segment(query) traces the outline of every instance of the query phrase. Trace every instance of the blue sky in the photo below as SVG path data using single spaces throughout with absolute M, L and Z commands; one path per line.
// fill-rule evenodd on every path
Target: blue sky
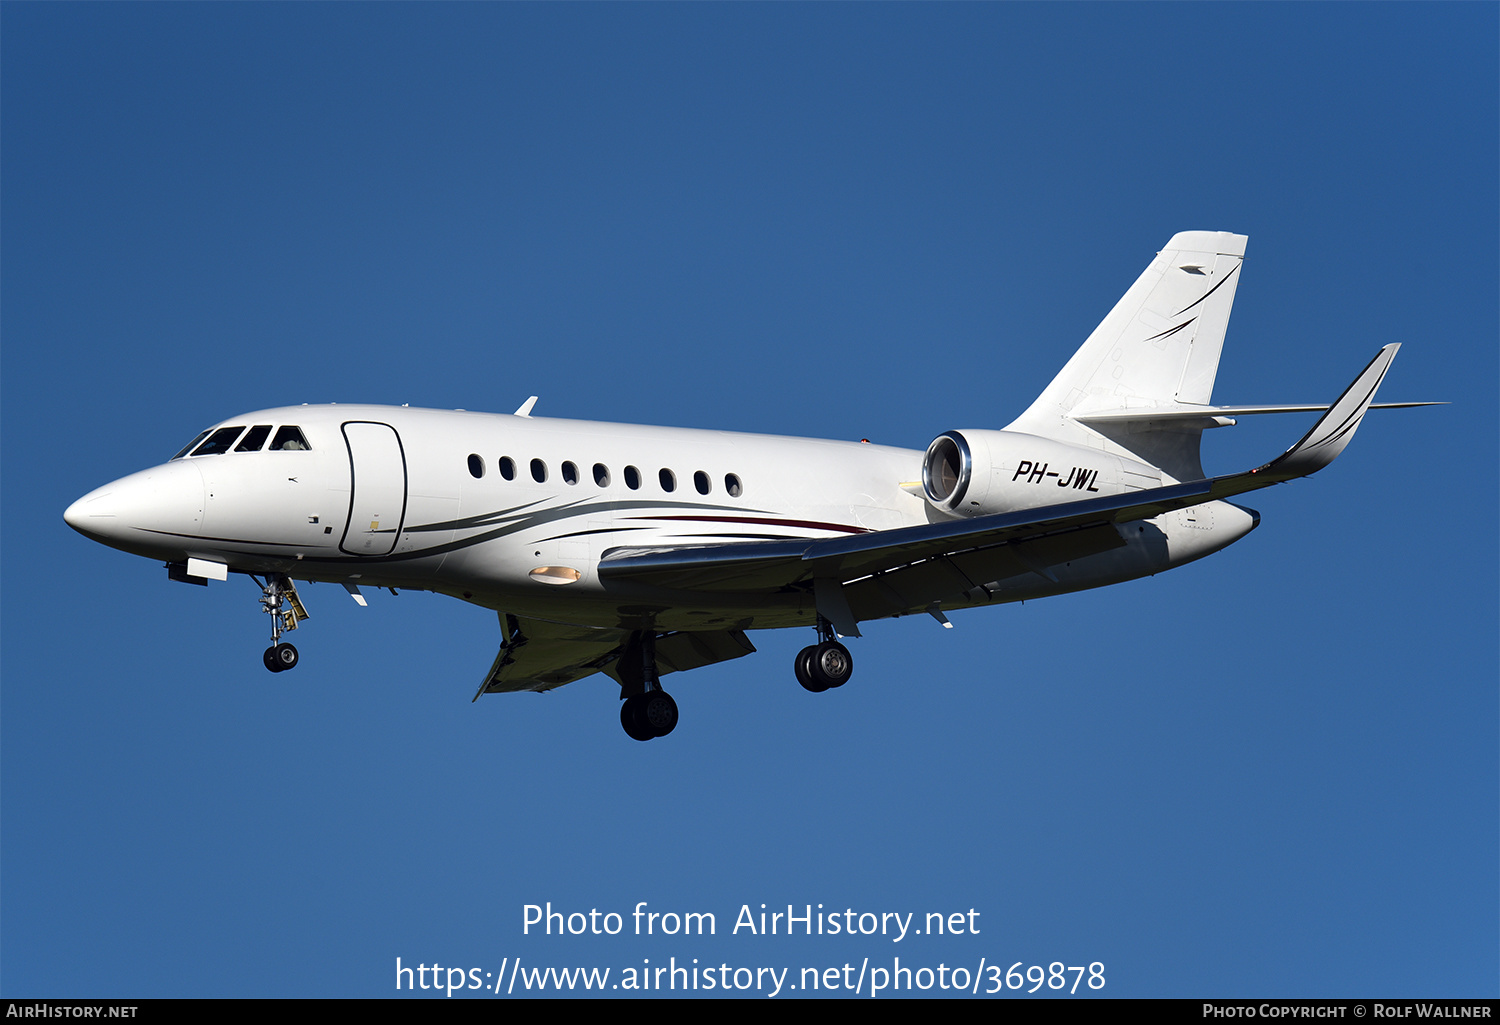
M 0 990 L 7 996 L 388 996 L 402 964 L 641 967 L 645 961 L 801 968 L 1102 962 L 1111 996 L 1496 996 L 1497 900 L 1497 9 L 1492 5 L 10 5 L 0 7 L 0 208 L 4 565 L 0 707 Z M 328 585 L 311 587 L 296 673 L 267 675 L 254 585 L 179 586 L 152 563 L 97 546 L 64 526 L 61 510 L 92 487 L 165 459 L 207 424 L 240 411 L 301 402 L 367 401 L 508 412 L 533 393 L 544 415 L 870 440 L 919 448 L 948 428 L 1002 426 L 1028 404 L 1173 232 L 1240 231 L 1251 241 L 1214 397 L 1223 403 L 1330 401 L 1385 342 L 1405 342 L 1380 397 L 1454 404 L 1370 416 L 1345 456 L 1319 476 L 1252 496 L 1263 524 L 1235 547 L 1159 578 L 1018 606 L 871 625 L 853 646 L 856 679 L 841 691 L 808 696 L 790 674 L 802 631 L 754 635 L 759 654 L 672 680 L 683 722 L 669 740 L 637 745 L 619 731 L 614 687 L 600 677 L 549 694 L 469 698 L 501 640 L 492 614 L 429 594 L 378 595 L 365 610 Z M 741 905 L 884 913 L 979 912 L 977 936 L 787 938 L 729 933 Z M 571 910 L 714 912 L 714 938 L 523 936 L 524 904 Z M 1283 416 L 1208 435 L 1210 473 L 1256 466 L 1299 437 L 1307 422 Z

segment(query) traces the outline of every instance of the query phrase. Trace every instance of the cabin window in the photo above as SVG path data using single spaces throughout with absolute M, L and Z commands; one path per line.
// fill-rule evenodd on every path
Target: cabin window
M 469 472 L 474 478 L 478 479 L 484 476 L 485 469 L 482 457 L 477 454 L 470 454 L 467 460 Z
M 176 459 L 184 457 L 189 452 L 195 448 L 210 433 L 207 429 L 197 435 L 191 442 L 177 453 L 172 459 Z
M 539 483 L 544 483 L 547 479 L 547 468 L 544 461 L 538 458 L 533 458 L 530 462 L 530 471 L 534 480 Z
M 675 490 L 676 484 L 675 475 L 670 469 L 662 468 L 659 472 L 659 480 L 662 490 L 666 492 L 671 492 Z
M 579 479 L 577 466 L 572 461 L 564 461 L 561 466 L 561 470 L 562 478 L 567 485 L 576 485 Z
M 623 473 L 626 486 L 631 490 L 635 490 L 639 489 L 641 482 L 639 470 L 636 467 L 627 465 L 624 469 Z
M 284 426 L 279 428 L 270 446 L 270 450 L 293 451 L 301 451 L 311 449 L 297 426 Z
M 270 433 L 271 425 L 255 425 L 247 432 L 243 440 L 236 445 L 234 451 L 239 452 L 255 452 L 261 449 Z
M 234 442 L 245 429 L 243 425 L 223 428 L 216 431 L 193 452 L 194 456 L 221 454 L 230 450 Z
M 597 485 L 602 488 L 608 487 L 610 480 L 610 476 L 608 468 L 603 463 L 596 463 L 593 467 L 593 477 Z
M 740 497 L 742 493 L 742 485 L 740 479 L 734 474 L 727 474 L 725 478 L 725 491 L 732 497 Z
M 694 482 L 695 488 L 700 495 L 709 495 L 711 488 L 711 484 L 708 475 L 702 470 L 694 472 Z
M 499 471 L 502 477 L 507 481 L 511 481 L 515 479 L 516 473 L 516 468 L 514 460 L 510 457 L 504 456 L 499 459 L 498 464 Z

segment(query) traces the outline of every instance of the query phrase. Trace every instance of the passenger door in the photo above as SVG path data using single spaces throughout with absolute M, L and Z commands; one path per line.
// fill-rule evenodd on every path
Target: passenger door
M 397 544 L 405 513 L 407 486 L 407 473 L 403 449 L 397 432 L 389 424 L 364 421 L 351 421 L 343 424 L 342 428 L 349 452 L 351 471 L 350 515 L 339 548 L 347 554 L 365 556 L 383 556 L 391 553 Z

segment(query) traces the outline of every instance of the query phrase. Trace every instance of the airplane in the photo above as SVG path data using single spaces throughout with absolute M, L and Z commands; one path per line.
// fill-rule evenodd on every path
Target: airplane
M 534 396 L 510 415 L 369 405 L 304 405 L 249 412 L 210 426 L 167 461 L 94 490 L 68 507 L 63 519 L 87 538 L 165 563 L 169 579 L 199 585 L 245 573 L 261 588 L 260 605 L 273 624 L 263 663 L 274 673 L 296 667 L 300 653 L 282 637 L 308 617 L 293 580 L 338 583 L 362 606 L 365 588 L 432 591 L 497 611 L 503 640 L 476 693 L 544 691 L 602 672 L 619 684 L 622 728 L 639 742 L 671 734 L 680 714 L 661 677 L 751 654 L 750 630 L 811 626 L 817 639 L 796 654 L 792 673 L 808 692 L 841 687 L 852 677 L 853 659 L 843 642 L 872 620 L 925 613 L 947 627 L 953 610 L 1040 598 L 1136 579 L 1198 560 L 1246 536 L 1261 518 L 1228 498 L 1314 473 L 1343 451 L 1369 408 L 1401 408 L 1435 403 L 1372 403 L 1399 345 L 1385 345 L 1336 401 L 1326 405 L 1212 405 L 1211 395 L 1248 238 L 1228 232 L 1176 233 L 1030 407 L 1003 429 L 947 429 L 921 451 L 854 442 L 586 422 L 533 416 Z M 1200 462 L 1201 434 L 1241 416 L 1323 410 L 1316 424 L 1284 454 L 1248 472 L 1206 478 Z

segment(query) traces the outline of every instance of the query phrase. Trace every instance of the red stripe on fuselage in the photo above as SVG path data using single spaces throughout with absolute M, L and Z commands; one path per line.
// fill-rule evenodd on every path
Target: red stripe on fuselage
M 781 526 L 804 529 L 814 529 L 835 531 L 851 534 L 858 534 L 870 532 L 868 528 L 858 527 L 824 522 L 750 517 L 707 516 L 654 516 L 630 517 L 634 519 L 755 524 Z

